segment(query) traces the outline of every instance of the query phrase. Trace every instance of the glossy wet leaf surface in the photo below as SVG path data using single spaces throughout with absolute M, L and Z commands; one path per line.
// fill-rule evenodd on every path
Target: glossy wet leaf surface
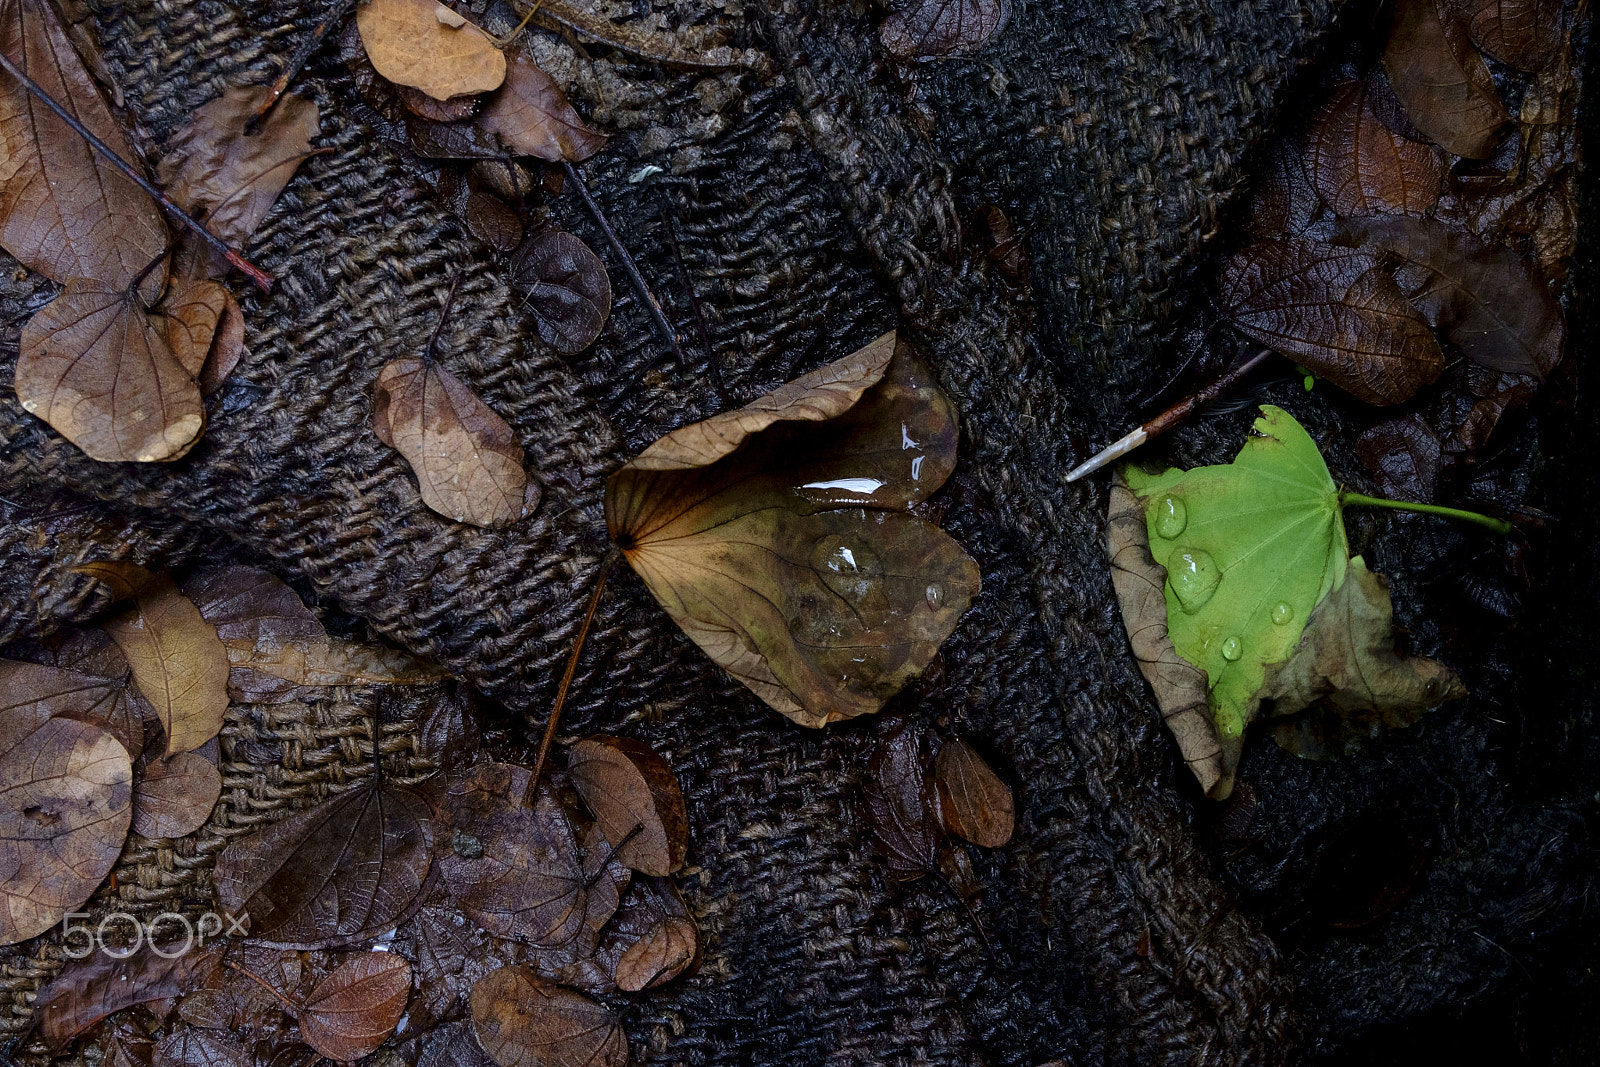
M 623 864 L 646 875 L 665 876 L 682 867 L 687 847 L 688 827 L 683 798 L 676 778 L 664 760 L 648 747 L 630 739 L 596 735 L 576 743 L 567 750 L 567 769 L 572 782 Z
M 1479 159 L 1489 155 L 1510 118 L 1499 98 L 1487 66 L 1470 44 L 1465 27 L 1444 0 L 1398 0 L 1394 7 L 1387 45 L 1382 62 L 1390 83 L 1411 121 L 1428 138 L 1455 155 Z
M 541 339 L 563 355 L 576 355 L 595 341 L 609 316 L 612 296 L 608 274 L 599 257 L 574 235 L 545 226 L 528 237 L 508 265 L 508 280 L 532 314 Z
M 474 23 L 434 0 L 371 0 L 357 8 L 357 25 L 368 56 L 378 73 L 397 84 L 413 87 L 442 102 L 458 95 L 486 92 L 498 88 L 506 77 L 506 58 L 492 40 Z
M 38 1035 L 53 1050 L 63 1049 L 72 1038 L 107 1016 L 136 1004 L 184 995 L 213 977 L 221 966 L 220 953 L 214 949 L 198 949 L 178 953 L 176 945 L 163 945 L 161 953 L 147 949 L 122 960 L 100 951 L 69 962 L 41 992 L 33 1005 Z M 82 938 L 77 936 L 72 947 L 77 949 Z M 171 923 L 172 931 L 177 931 L 179 924 Z
M 967 741 L 952 737 L 941 746 L 934 768 L 934 783 L 941 819 L 947 831 L 986 848 L 999 848 L 1009 843 L 1014 827 L 1014 802 L 1011 790 Z
M 392 1034 L 404 1013 L 411 982 L 412 968 L 408 960 L 392 952 L 365 952 L 350 956 L 312 990 L 297 1015 L 302 1039 L 321 1055 L 338 1062 L 352 1062 L 376 1050 Z
M 804 725 L 816 726 L 874 711 L 925 667 L 979 590 L 978 568 L 956 543 L 934 525 L 904 510 L 938 490 L 955 466 L 955 411 L 911 348 L 890 333 L 850 356 L 813 372 L 742 408 L 675 431 L 649 447 L 608 481 L 606 511 L 609 533 L 659 602 L 701 649 L 775 709 Z
M 907 881 L 938 870 L 938 853 L 942 837 L 933 784 L 926 773 L 918 732 L 902 720 L 889 720 L 879 724 L 878 743 L 868 763 L 862 789 L 873 834 L 886 855 L 890 874 Z
M 1370 105 L 1369 81 L 1348 78 L 1330 89 L 1327 99 L 1310 121 L 1306 144 L 1305 165 L 1314 189 L 1335 213 L 1349 217 L 1395 212 L 1419 214 L 1432 210 L 1438 199 L 1445 166 L 1433 147 L 1392 133 L 1379 119 Z

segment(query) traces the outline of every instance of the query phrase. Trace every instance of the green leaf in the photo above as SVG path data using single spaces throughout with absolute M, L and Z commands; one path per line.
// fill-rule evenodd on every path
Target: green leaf
M 1286 659 L 1295 647 L 1315 606 L 1346 577 L 1348 553 L 1338 489 L 1313 439 L 1286 411 L 1266 405 L 1251 437 L 1233 463 L 1151 475 L 1130 467 L 1124 477 L 1144 507 L 1151 555 L 1167 572 L 1165 591 L 1170 639 L 1179 655 L 1205 671 L 1209 682 L 1211 715 L 1224 749 L 1237 749 L 1266 677 L 1266 665 Z

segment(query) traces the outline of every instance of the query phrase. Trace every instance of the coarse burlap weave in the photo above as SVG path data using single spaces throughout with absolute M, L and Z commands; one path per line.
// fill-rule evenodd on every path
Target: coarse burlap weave
M 1174 338 L 1204 300 L 1207 262 L 1244 186 L 1252 145 L 1270 136 L 1325 39 L 1372 13 L 1316 0 L 1019 0 L 1003 33 L 977 54 L 902 70 L 886 62 L 873 5 L 785 0 L 657 1 L 661 24 L 706 23 L 773 57 L 772 75 L 685 73 L 539 35 L 533 52 L 614 141 L 584 172 L 682 336 L 693 366 L 676 365 L 570 189 L 551 213 L 608 259 L 618 303 L 594 349 L 564 361 L 542 344 L 494 260 L 359 120 L 358 97 L 328 49 L 295 84 L 321 105 L 323 137 L 246 252 L 279 279 L 271 295 L 243 291 L 249 355 L 211 404 L 205 440 L 178 464 L 97 465 L 22 411 L 8 387 L 0 403 L 1 641 L 35 638 L 103 610 L 106 598 L 70 566 L 114 555 L 177 568 L 228 558 L 273 568 L 353 635 L 380 637 L 438 661 L 487 697 L 492 739 L 513 758 L 544 717 L 606 541 L 599 508 L 606 474 L 663 432 L 722 409 L 697 317 L 735 405 L 899 326 L 927 355 L 962 414 L 961 466 L 939 498 L 946 527 L 982 565 L 984 590 L 932 670 L 893 704 L 921 724 L 985 738 L 1017 787 L 1019 822 L 1012 845 L 978 859 L 985 944 L 963 912 L 936 883 L 894 886 L 869 837 L 859 788 L 871 723 L 808 732 L 785 721 L 704 659 L 625 570 L 612 580 L 575 683 L 564 732 L 614 731 L 647 741 L 673 764 L 689 802 L 692 871 L 682 879 L 703 931 L 705 962 L 690 981 L 624 1003 L 638 1061 L 680 1064 L 1276 1064 L 1347 1055 L 1379 1063 L 1409 1025 L 1442 1035 L 1459 1012 L 1546 980 L 1549 943 L 1594 936 L 1578 920 L 1593 871 L 1592 705 L 1569 665 L 1590 629 L 1553 621 L 1594 587 L 1592 548 L 1559 534 L 1534 622 L 1462 668 L 1475 697 L 1352 761 L 1311 766 L 1255 741 L 1242 772 L 1259 800 L 1254 830 L 1235 840 L 1188 779 L 1130 657 L 1104 559 L 1102 481 L 1064 485 L 1063 473 L 1136 420 L 1138 405 L 1185 358 Z M 95 909 L 204 906 L 212 857 L 230 839 L 359 775 L 377 690 L 349 689 L 315 705 L 233 708 L 223 737 L 225 796 L 209 826 L 182 842 L 133 841 Z M 457 269 L 466 273 L 442 339 L 445 362 L 513 426 L 545 495 L 536 513 L 504 532 L 454 525 L 424 508 L 406 464 L 370 432 L 372 382 L 383 362 L 418 351 Z M 95 11 L 107 64 L 152 159 L 193 110 L 232 84 L 266 82 L 322 11 L 312 2 L 102 1 Z M 1309 917 L 1352 828 L 1401 824 L 1428 849 L 1429 864 L 1406 904 L 1362 929 L 1330 931 Z M 1034 291 L 1025 299 L 973 241 L 969 219 L 981 203 L 1001 204 L 1026 232 Z M 52 287 L 12 270 L 1 292 L 0 379 L 9 383 L 20 325 Z M 49 941 L 12 956 L 1 979 L 13 1026 L 56 957 Z M 1243 412 L 1186 431 L 1170 451 L 1188 462 L 1226 459 L 1249 420 Z M 414 737 L 427 690 L 385 712 L 386 749 L 427 771 Z M 1271 394 L 1332 440 L 1347 409 L 1288 384 Z M 1404 577 L 1396 574 L 1396 602 L 1421 651 L 1446 656 Z M 1594 496 L 1580 486 L 1564 502 L 1539 496 L 1566 474 L 1559 454 L 1538 470 L 1532 503 L 1563 515 Z M 1398 560 L 1400 533 L 1368 523 L 1356 531 L 1378 570 Z M 1584 407 L 1522 432 L 1595 440 Z M 1343 478 L 1360 470 L 1335 444 L 1329 457 Z M 651 14 L 648 0 L 609 13 Z

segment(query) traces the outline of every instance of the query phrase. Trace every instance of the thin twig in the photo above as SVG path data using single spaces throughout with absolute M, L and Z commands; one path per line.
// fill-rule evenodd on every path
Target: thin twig
M 670 208 L 671 204 L 666 193 L 658 188 L 659 205 L 679 281 L 693 312 L 701 342 L 704 350 L 715 390 L 725 409 L 733 407 L 723 379 L 721 366 L 711 342 L 702 306 L 698 298 L 687 270 Z
M 641 833 L 643 829 L 642 823 L 636 823 L 613 849 L 607 841 L 607 853 L 593 875 L 585 882 L 583 887 L 585 891 L 593 887 L 606 873 L 607 868 L 634 837 Z
M 575 673 L 582 649 L 608 578 L 621 556 L 621 551 L 613 546 L 601 563 L 584 617 L 576 635 L 537 754 L 532 775 L 525 794 L 525 803 L 531 808 L 536 802 L 538 784 L 552 744 L 570 685 Z
M 15 78 L 33 95 L 43 103 L 117 169 L 158 202 L 161 206 L 209 244 L 233 266 L 243 272 L 263 291 L 270 291 L 275 279 L 272 275 L 252 265 L 214 234 L 171 201 L 165 194 L 89 130 L 61 104 L 18 67 L 4 52 L 0 52 L 0 67 Z
M 464 273 L 463 269 L 458 267 L 453 277 L 449 291 L 433 330 L 423 350 L 422 361 L 426 366 L 435 362 L 434 354 L 435 347 L 454 304 L 459 286 Z
M 245 135 L 254 135 L 267 115 L 286 91 L 290 83 L 298 74 L 314 53 L 334 24 L 341 20 L 354 4 L 354 0 L 336 0 L 335 5 L 301 43 L 269 90 L 268 96 L 256 109 L 244 126 Z
M 680 366 L 688 366 L 688 361 L 677 335 L 660 305 L 646 283 L 636 263 L 596 201 L 576 166 L 571 161 L 562 160 L 566 175 L 579 192 L 586 206 L 622 263 L 631 283 L 649 310 L 659 331 L 670 346 L 673 354 Z M 659 352 L 637 375 L 641 377 L 649 372 L 659 361 Z

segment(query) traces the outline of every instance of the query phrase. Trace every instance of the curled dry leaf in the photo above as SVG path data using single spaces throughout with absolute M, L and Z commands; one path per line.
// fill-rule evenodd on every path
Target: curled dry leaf
M 498 139 L 511 155 L 535 157 L 550 162 L 586 160 L 606 145 L 607 136 L 586 126 L 555 80 L 519 51 L 510 60 L 503 85 L 476 119 L 478 126 Z
M 934 783 L 942 822 L 947 831 L 986 848 L 1000 848 L 1009 842 L 1014 828 L 1014 801 L 1010 787 L 1001 780 L 970 744 L 959 738 L 953 738 L 943 743 L 935 764 Z
M 13 944 L 43 933 L 85 900 L 111 868 L 121 850 L 131 819 L 132 767 L 126 750 L 106 731 L 90 723 L 58 717 L 36 706 L 10 710 L 0 722 L 0 945 Z
M 1239 330 L 1289 357 L 1366 402 L 1381 405 L 1399 403 L 1438 378 L 1444 367 L 1444 357 L 1426 322 L 1370 253 L 1302 239 L 1255 243 L 1231 257 L 1222 274 L 1220 299 L 1226 316 Z
M 173 1030 L 157 1044 L 154 1053 L 154 1067 L 253 1067 L 254 1060 L 240 1039 L 232 1033 L 219 1030 L 185 1027 Z
M 1431 325 L 1443 327 L 1449 337 L 1469 359 L 1500 372 L 1545 376 L 1561 358 L 1564 336 L 1561 307 L 1516 254 L 1506 248 L 1489 248 L 1467 234 L 1450 229 L 1433 220 L 1389 217 L 1348 220 L 1343 226 L 1353 239 L 1395 257 L 1403 266 L 1395 273 L 1398 284 Z
M 1438 201 L 1444 166 L 1434 147 L 1399 136 L 1386 128 L 1369 105 L 1369 82 L 1349 78 L 1335 85 L 1310 122 L 1305 143 L 1305 166 L 1316 191 L 1335 213 L 1346 216 L 1363 216 L 1393 212 L 1421 214 L 1431 210 Z
M 906 511 L 938 489 L 954 469 L 957 434 L 954 408 L 910 347 L 891 333 L 841 360 L 815 371 L 740 409 L 678 430 L 657 441 L 609 479 L 605 504 L 609 535 L 669 614 L 707 654 L 779 712 L 812 727 L 873 712 L 924 669 L 980 588 L 977 566 L 942 529 Z
M 1395 652 L 1391 602 L 1384 577 L 1369 572 L 1360 556 L 1352 558 L 1345 582 L 1318 604 L 1290 658 L 1269 668 L 1259 697 L 1273 702 L 1274 736 L 1280 745 L 1300 755 L 1324 758 L 1346 754 L 1383 729 L 1411 725 L 1427 710 L 1468 693 L 1451 669 L 1429 658 L 1401 656 Z
M 134 791 L 132 827 L 134 832 L 148 838 L 177 838 L 192 833 L 206 822 L 221 794 L 222 782 L 220 772 L 213 762 L 194 752 L 181 752 L 164 759 L 152 759 L 145 764 Z
M 480 1044 L 501 1067 L 625 1067 L 629 1060 L 627 1040 L 618 1018 L 596 1002 L 579 993 L 547 982 L 526 967 L 518 966 L 497 970 L 476 983 L 471 994 L 472 1019 Z
M 128 678 L 125 665 L 116 679 L 38 664 L 0 659 L 0 717 L 19 715 L 57 716 L 88 722 L 107 730 L 135 758 L 143 748 L 143 708 L 127 687 Z
M 38 1035 L 52 1051 L 62 1050 L 72 1038 L 107 1016 L 134 1005 L 186 994 L 213 979 L 221 965 L 221 954 L 217 948 L 178 952 L 164 946 L 162 952 L 143 950 L 122 959 L 99 951 L 69 962 L 39 994 L 33 1006 Z
M 456 521 L 487 528 L 506 526 L 525 516 L 538 500 L 537 487 L 531 487 L 523 466 L 524 454 L 510 426 L 457 377 L 433 361 L 409 357 L 388 362 L 379 373 L 375 386 L 373 424 L 378 439 L 401 452 L 417 477 L 423 502 L 432 510 Z
M 682 867 L 687 849 L 688 826 L 683 797 L 677 780 L 668 764 L 649 747 L 630 739 L 596 735 L 573 744 L 568 751 L 567 773 L 623 864 L 646 875 L 665 876 Z
M 1473 43 L 1490 56 L 1508 65 L 1527 71 L 1543 70 L 1556 60 L 1565 39 L 1562 0 L 1456 0 L 1456 7 L 1467 20 L 1468 34 Z
M 460 22 L 441 20 L 438 0 L 370 0 L 357 9 L 357 26 L 370 61 L 379 74 L 396 84 L 413 87 L 442 102 L 455 96 L 485 92 L 498 88 L 506 78 L 506 59 L 493 40 L 475 24 L 461 16 Z
M 869 762 L 863 788 L 868 812 L 875 836 L 886 853 L 891 874 L 903 880 L 913 880 L 938 869 L 938 851 L 942 838 L 933 787 L 924 771 L 920 738 L 903 720 L 889 720 L 880 724 L 878 745 Z
M 419 901 L 431 863 L 433 836 L 429 805 L 420 795 L 400 786 L 370 780 L 308 810 L 284 818 L 256 834 L 234 840 L 219 857 L 214 876 L 218 904 L 234 916 L 249 915 L 251 935 L 268 943 L 290 947 L 312 948 L 353 942 L 385 932 L 404 919 Z
M 412 967 L 408 960 L 392 952 L 365 952 L 349 957 L 315 987 L 296 1014 L 302 1039 L 319 1054 L 337 1062 L 352 1062 L 376 1050 L 392 1034 L 404 1013 L 410 988 Z
M 889 15 L 880 26 L 880 38 L 890 54 L 905 60 L 936 58 L 974 49 L 983 45 L 1003 27 L 1010 15 L 1010 0 L 910 0 L 907 4 Z
M 641 877 L 636 879 L 614 917 L 603 932 L 596 958 L 617 987 L 632 992 L 660 986 L 680 976 L 691 966 L 698 951 L 698 931 L 674 883 L 668 878 Z
M 603 263 L 585 243 L 573 235 L 547 226 L 529 236 L 508 264 L 510 286 L 526 301 L 541 338 L 562 354 L 573 355 L 587 348 L 599 334 L 610 314 L 612 295 L 609 279 Z
M 23 408 L 45 421 L 93 459 L 111 462 L 156 462 L 178 459 L 197 442 L 205 423 L 205 413 L 195 375 L 173 351 L 162 328 L 140 307 L 137 295 L 129 290 L 110 291 L 100 283 L 73 279 L 57 298 L 34 315 L 22 330 L 14 387 Z
M 0 82 L 0 243 L 26 266 L 58 282 L 92 279 L 102 289 L 119 292 L 164 252 L 169 234 L 155 200 L 96 153 L 88 143 L 8 75 Z M 95 135 L 128 162 L 138 158 L 64 32 L 48 0 L 6 0 L 0 7 L 0 48 Z M 154 303 L 161 291 L 166 273 L 160 269 L 150 272 L 139 292 L 144 304 Z
M 1389 39 L 1381 61 L 1391 86 L 1413 124 L 1424 135 L 1453 154 L 1469 158 L 1484 158 L 1491 154 L 1509 117 L 1497 94 L 1488 67 L 1472 47 L 1462 26 L 1442 0 L 1398 0 L 1394 7 Z
M 674 979 L 692 963 L 698 950 L 697 929 L 690 920 L 669 918 L 656 923 L 624 953 L 618 963 L 615 976 L 618 987 L 627 992 L 636 992 L 656 987 Z
M 132 599 L 135 607 L 104 626 L 126 658 L 140 692 L 153 709 L 167 736 L 166 756 L 198 748 L 218 734 L 227 708 L 227 654 L 213 627 L 203 619 L 195 605 L 181 594 L 166 573 L 154 574 L 134 564 L 124 562 L 88 563 L 75 569 L 109 585 L 120 599 Z

